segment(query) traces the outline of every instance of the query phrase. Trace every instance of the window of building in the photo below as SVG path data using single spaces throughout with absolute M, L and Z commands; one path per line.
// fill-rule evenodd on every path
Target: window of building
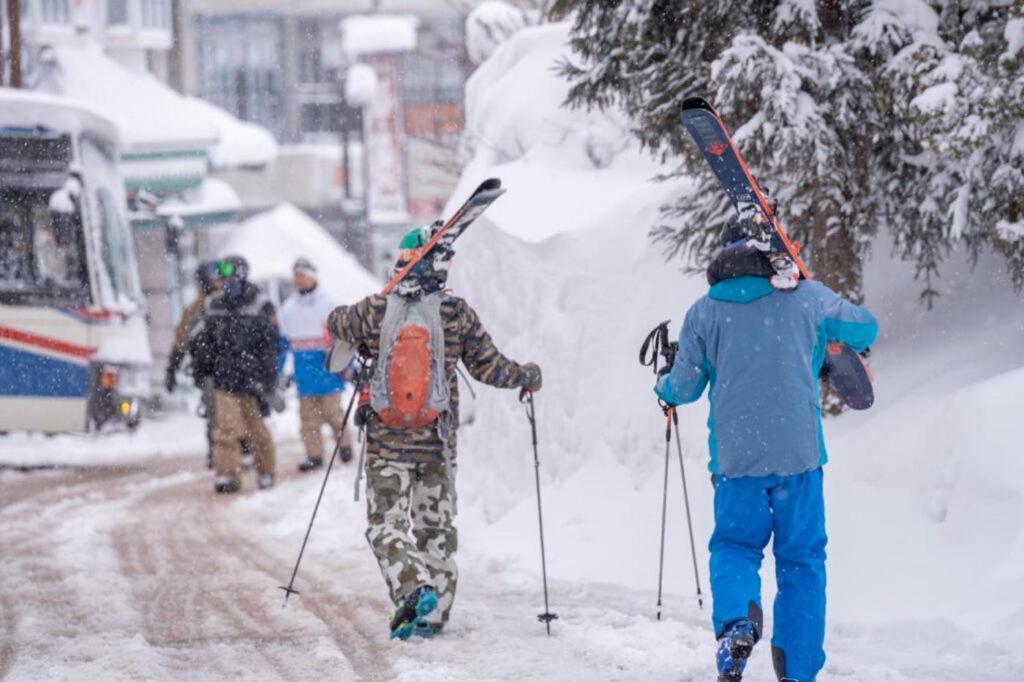
M 129 13 L 128 0 L 107 0 L 107 26 L 122 26 L 129 24 Z
M 319 21 L 307 19 L 298 22 L 298 40 L 300 48 L 299 57 L 299 81 L 303 83 L 317 83 L 323 80 L 323 66 L 321 56 L 322 29 Z
M 70 9 L 70 0 L 41 0 L 41 6 L 42 22 L 52 24 L 66 24 L 70 23 L 71 12 Z
M 342 106 L 340 102 L 321 103 L 315 102 L 303 104 L 301 108 L 301 129 L 303 133 L 334 132 L 340 132 L 343 119 Z
M 299 45 L 298 64 L 298 82 L 304 84 L 337 84 L 339 80 L 339 68 L 343 60 L 340 50 L 340 35 L 338 35 L 334 20 L 327 20 L 320 18 L 301 19 L 297 25 L 297 41 Z
M 284 96 L 281 48 L 281 26 L 277 19 L 225 17 L 209 17 L 201 20 L 200 26 L 202 51 L 201 56 L 201 96 L 224 108 L 241 119 L 259 124 L 269 129 L 280 139 L 286 139 L 283 118 Z
M 141 8 L 141 23 L 144 28 L 156 28 L 161 29 L 170 27 L 170 0 L 140 0 Z

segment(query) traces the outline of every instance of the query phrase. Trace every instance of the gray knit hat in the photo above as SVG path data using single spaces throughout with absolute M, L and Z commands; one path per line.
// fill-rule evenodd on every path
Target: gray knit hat
M 313 278 L 317 278 L 317 269 L 313 263 L 304 257 L 300 257 L 293 263 L 293 272 L 300 273 Z

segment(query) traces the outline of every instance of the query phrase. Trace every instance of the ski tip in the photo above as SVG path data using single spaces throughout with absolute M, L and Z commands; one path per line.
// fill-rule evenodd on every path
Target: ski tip
M 486 180 L 477 188 L 476 192 L 488 191 L 492 191 L 501 189 L 502 184 L 500 179 L 496 178 L 491 178 Z
M 714 109 L 711 105 L 705 98 L 698 96 L 687 97 L 683 102 L 682 107 L 683 112 L 700 109 L 715 113 Z

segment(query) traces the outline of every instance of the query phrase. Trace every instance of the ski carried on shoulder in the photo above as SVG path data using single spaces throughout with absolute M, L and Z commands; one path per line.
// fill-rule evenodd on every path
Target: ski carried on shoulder
M 681 120 L 740 215 L 753 210 L 759 221 L 769 224 L 773 230 L 770 258 L 777 272 L 788 266 L 792 269 L 794 278 L 812 279 L 812 275 L 799 255 L 799 245 L 790 239 L 765 193 L 749 169 L 721 119 L 711 104 L 701 97 L 690 97 L 683 102 Z M 870 407 L 874 400 L 871 375 L 859 355 L 845 344 L 830 342 L 825 357 L 823 371 L 845 404 L 853 409 L 862 410 Z
M 418 254 L 398 272 L 394 276 L 382 290 L 382 294 L 388 295 L 423 258 L 437 248 L 450 248 L 456 239 L 504 192 L 499 179 L 491 178 L 482 183 L 447 221 L 437 224 L 426 244 L 420 249 Z

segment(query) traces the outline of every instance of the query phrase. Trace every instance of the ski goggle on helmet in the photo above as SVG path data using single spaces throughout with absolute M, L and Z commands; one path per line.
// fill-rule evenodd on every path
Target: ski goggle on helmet
M 245 280 L 248 275 L 248 265 L 246 260 L 239 256 L 230 256 L 214 262 L 210 264 L 210 274 L 212 278 L 219 279 L 230 279 L 235 278 Z

